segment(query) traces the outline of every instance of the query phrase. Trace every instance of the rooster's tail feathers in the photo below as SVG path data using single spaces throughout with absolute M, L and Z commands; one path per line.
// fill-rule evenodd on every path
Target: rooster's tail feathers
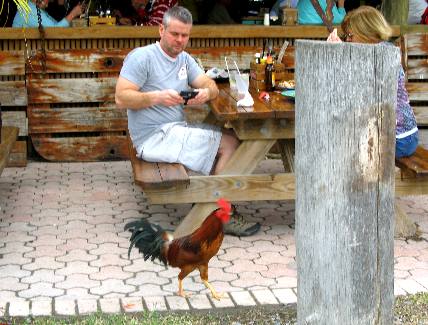
M 130 256 L 130 252 L 134 246 L 138 248 L 139 252 L 143 254 L 145 260 L 150 258 L 153 262 L 155 258 L 157 258 L 166 265 L 167 262 L 165 258 L 162 254 L 162 249 L 165 241 L 162 237 L 163 233 L 165 232 L 161 226 L 153 224 L 151 224 L 144 219 L 136 220 L 125 225 L 125 230 L 129 230 L 133 232 L 130 239 L 131 243 L 128 252 L 128 259 Z

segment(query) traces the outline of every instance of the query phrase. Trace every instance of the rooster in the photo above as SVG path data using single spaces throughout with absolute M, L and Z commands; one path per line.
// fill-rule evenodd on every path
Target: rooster
M 184 297 L 189 295 L 183 291 L 183 279 L 194 270 L 198 268 L 203 284 L 210 290 L 212 297 L 218 300 L 222 297 L 208 281 L 208 264 L 211 258 L 217 254 L 222 243 L 224 236 L 223 224 L 229 222 L 231 211 L 231 204 L 227 201 L 223 199 L 219 199 L 217 203 L 219 208 L 211 213 L 204 221 L 200 227 L 191 234 L 186 236 L 174 239 L 171 233 L 166 232 L 161 226 L 152 224 L 144 219 L 142 219 L 126 224 L 124 229 L 132 231 L 128 253 L 128 259 L 133 246 L 137 247 L 139 252 L 143 254 L 145 260 L 150 259 L 153 261 L 157 258 L 163 263 L 172 267 L 177 267 L 181 270 L 178 276 L 178 295 Z

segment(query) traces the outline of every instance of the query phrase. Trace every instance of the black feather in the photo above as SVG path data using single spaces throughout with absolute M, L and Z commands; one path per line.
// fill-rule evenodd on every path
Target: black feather
M 139 220 L 130 222 L 125 225 L 125 230 L 129 230 L 133 233 L 130 238 L 130 246 L 128 250 L 128 259 L 130 256 L 130 252 L 134 246 L 138 248 L 139 252 L 143 254 L 145 260 L 150 258 L 152 262 L 157 258 L 166 265 L 167 263 L 166 257 L 162 255 L 162 249 L 164 245 L 165 241 L 162 237 L 165 232 L 163 228 L 159 225 L 151 224 L 143 218 Z

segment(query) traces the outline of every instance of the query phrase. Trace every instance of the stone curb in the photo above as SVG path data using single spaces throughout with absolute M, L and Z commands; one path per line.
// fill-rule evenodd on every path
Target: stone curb
M 219 301 L 212 299 L 210 295 L 204 294 L 196 294 L 186 298 L 175 296 L 149 296 L 140 298 L 136 297 L 109 298 L 97 299 L 81 299 L 75 300 L 59 298 L 35 300 L 33 301 L 22 299 L 17 299 L 6 302 L 0 300 L 0 319 L 6 319 L 10 317 L 45 316 L 79 316 L 97 313 L 113 314 L 122 313 L 134 313 L 148 311 L 181 311 L 206 310 L 243 307 L 264 305 L 295 304 L 297 301 L 295 290 L 291 289 L 258 290 L 225 292 L 223 298 Z

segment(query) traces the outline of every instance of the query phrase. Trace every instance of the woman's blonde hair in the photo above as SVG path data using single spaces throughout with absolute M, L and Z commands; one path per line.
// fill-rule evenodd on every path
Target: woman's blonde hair
M 345 17 L 341 25 L 343 31 L 346 35 L 350 33 L 357 36 L 362 41 L 366 43 L 376 43 L 389 40 L 392 34 L 392 29 L 382 14 L 374 8 L 369 6 L 362 6 L 349 12 Z

